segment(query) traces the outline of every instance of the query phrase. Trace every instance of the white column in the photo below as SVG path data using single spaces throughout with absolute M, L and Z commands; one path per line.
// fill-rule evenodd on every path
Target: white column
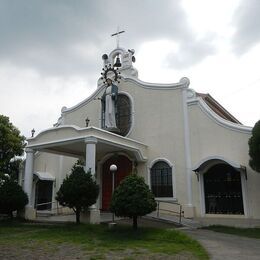
M 96 160 L 96 147 L 97 139 L 93 137 L 89 137 L 85 139 L 86 147 L 86 172 L 90 171 L 93 176 L 95 174 Z
M 34 152 L 32 149 L 28 148 L 27 147 L 25 151 L 26 153 L 26 160 L 25 167 L 24 184 L 24 191 L 27 193 L 29 201 L 27 206 L 32 207 L 33 203 L 32 202 L 32 192 L 33 174 L 34 154 Z
M 86 147 L 86 163 L 85 170 L 86 172 L 90 171 L 93 177 L 93 179 L 96 179 L 96 149 L 97 139 L 94 137 L 88 137 L 85 139 Z M 82 222 L 88 222 L 92 224 L 99 224 L 100 222 L 100 212 L 98 208 L 97 210 L 97 205 L 95 204 L 89 208 L 89 212 L 86 214 L 82 214 Z
M 192 206 L 192 192 L 191 165 L 190 146 L 189 126 L 188 112 L 187 107 L 187 90 L 185 87 L 182 92 L 183 96 L 183 102 L 184 126 L 184 143 L 185 151 L 186 169 L 187 179 L 188 205 L 191 206 Z
M 187 183 L 187 187 L 188 203 L 184 206 L 186 206 L 186 211 L 184 208 L 184 215 L 185 213 L 187 217 L 193 217 L 194 213 L 194 209 L 192 204 L 193 200 L 192 195 L 192 178 L 191 161 L 191 157 L 190 138 L 189 119 L 188 115 L 187 98 L 187 90 L 189 83 L 189 81 L 184 78 L 184 79 L 180 80 L 186 83 L 182 91 L 183 103 L 183 113 L 184 119 L 183 117 L 184 127 L 184 143 L 185 151 L 186 169 Z
M 36 218 L 36 211 L 33 206 L 32 196 L 33 176 L 34 155 L 34 151 L 32 149 L 28 148 L 26 148 L 26 155 L 25 170 L 24 181 L 24 185 L 23 187 L 28 196 L 28 203 L 25 208 L 24 217 L 25 219 L 29 219 L 32 220 Z

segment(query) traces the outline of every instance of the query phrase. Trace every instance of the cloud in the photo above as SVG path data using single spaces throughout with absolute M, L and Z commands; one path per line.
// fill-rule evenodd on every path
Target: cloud
M 243 0 L 234 15 L 233 20 L 233 24 L 235 27 L 235 31 L 232 42 L 233 48 L 235 53 L 239 55 L 246 53 L 250 49 L 260 42 L 260 1 L 254 0 L 249 1 Z
M 169 68 L 174 68 L 177 70 L 187 69 L 195 64 L 200 62 L 205 58 L 216 53 L 216 49 L 214 46 L 213 42 L 214 36 L 213 38 L 209 37 L 210 38 L 205 38 L 192 41 L 183 42 L 179 45 L 179 49 L 176 51 L 169 53 L 165 59 L 165 66 Z
M 126 32 L 121 41 L 124 47 L 138 49 L 142 42 L 156 40 L 161 38 L 173 40 L 181 45 L 179 56 L 185 55 L 185 64 L 198 62 L 207 56 L 207 52 L 210 47 L 208 42 L 206 45 L 201 42 L 194 41 L 194 36 L 191 28 L 187 22 L 186 15 L 179 1 L 132 0 L 127 1 L 111 0 L 88 1 L 80 0 L 75 1 L 63 0 L 47 0 L 43 1 L 37 0 L 17 1 L 2 0 L 0 6 L 0 61 L 14 64 L 18 66 L 32 68 L 45 75 L 82 75 L 99 70 L 102 63 L 97 63 L 97 58 L 103 54 L 100 50 L 111 50 L 115 45 L 110 36 L 119 24 Z M 196 52 L 189 48 L 195 48 Z
M 144 43 L 163 40 L 176 43 L 178 47 L 178 52 L 169 53 L 168 64 L 176 68 L 198 63 L 207 57 L 212 48 L 212 42 L 196 38 L 188 21 L 186 13 L 180 1 L 166 0 L 162 1 L 152 0 L 100 0 L 96 1 L 80 0 L 75 1 L 67 0 L 28 0 L 24 1 L 16 0 L 0 0 L 0 93 L 0 112 L 9 116 L 27 137 L 32 127 L 37 130 L 46 128 L 56 121 L 59 116 L 61 107 L 65 105 L 69 107 L 76 104 L 90 94 L 96 87 L 96 83 L 102 67 L 102 61 L 101 57 L 103 53 L 108 53 L 115 48 L 115 39 L 111 38 L 111 34 L 115 32 L 118 26 L 127 32 L 120 37 L 120 45 L 126 48 L 134 48 L 138 54 Z M 162 49 L 157 47 L 151 51 L 157 55 L 161 55 Z

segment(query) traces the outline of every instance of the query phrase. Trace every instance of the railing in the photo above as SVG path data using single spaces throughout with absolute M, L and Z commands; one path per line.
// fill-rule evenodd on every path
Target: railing
M 176 202 L 160 200 L 156 200 L 157 204 L 157 218 L 160 218 L 160 211 L 167 213 L 169 213 L 171 215 L 177 216 L 179 224 L 181 224 L 182 218 L 184 214 L 184 211 L 182 209 L 182 205 Z M 168 204 L 168 206 L 164 207 L 163 208 L 161 204 Z M 174 204 L 174 208 L 173 206 Z M 176 211 L 175 209 L 176 207 Z
M 48 202 L 44 203 L 36 204 L 35 209 L 36 207 L 36 217 L 37 215 L 37 211 L 39 211 L 47 213 L 47 212 L 52 214 L 54 215 L 58 215 L 63 214 L 63 213 L 62 209 L 66 207 L 60 206 L 59 207 L 58 201 L 51 201 L 53 202 Z M 44 209 L 39 209 L 39 207 L 43 206 L 47 206 L 50 205 L 50 206 L 49 210 L 48 208 Z M 56 204 L 53 206 L 51 205 Z

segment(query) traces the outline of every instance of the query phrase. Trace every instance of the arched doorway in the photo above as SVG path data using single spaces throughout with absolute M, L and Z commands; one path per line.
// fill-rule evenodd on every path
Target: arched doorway
M 115 164 L 117 167 L 117 171 L 115 174 L 115 189 L 123 179 L 132 172 L 132 163 L 126 156 L 122 155 L 118 155 L 110 158 L 103 164 L 102 171 L 102 210 L 107 211 L 109 210 L 110 203 L 112 195 L 112 175 L 109 169 L 112 164 Z
M 204 181 L 205 203 L 205 208 L 206 214 L 244 214 L 243 200 L 241 182 L 241 177 L 240 172 L 231 166 L 227 164 L 223 163 L 219 163 L 209 168 L 203 177 Z

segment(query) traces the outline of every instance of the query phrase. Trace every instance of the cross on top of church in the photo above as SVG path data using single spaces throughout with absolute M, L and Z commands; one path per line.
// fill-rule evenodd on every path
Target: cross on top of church
M 119 26 L 117 29 L 117 32 L 111 35 L 111 37 L 116 36 L 117 40 L 117 48 L 119 48 L 119 34 L 121 34 L 125 32 L 126 31 L 119 31 Z

